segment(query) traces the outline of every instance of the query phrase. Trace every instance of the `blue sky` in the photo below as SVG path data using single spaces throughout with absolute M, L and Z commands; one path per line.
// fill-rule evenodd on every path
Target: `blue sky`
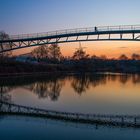
M 140 22 L 140 7 L 139 9 L 140 4 L 140 0 L 0 0 L 0 30 L 4 30 L 6 32 L 10 34 L 20 34 L 25 33 L 44 32 L 54 30 L 64 29 L 69 28 L 73 28 L 86 27 L 102 25 L 109 25 L 132 24 L 139 24 Z
M 31 33 L 44 32 L 57 30 L 75 28 L 100 26 L 117 25 L 125 25 L 140 24 L 140 0 L 0 0 L 0 31 L 2 30 L 9 34 L 16 34 Z M 82 46 L 85 47 L 87 52 L 92 55 L 94 54 L 98 55 L 106 55 L 112 57 L 117 57 L 121 54 L 124 53 L 130 56 L 133 53 L 139 53 L 140 51 L 139 42 L 113 42 L 82 42 Z M 79 45 L 79 43 L 66 43 L 62 44 L 59 44 L 64 55 L 72 55 L 75 50 Z M 28 52 L 34 48 L 28 48 L 26 49 L 22 49 L 15 51 L 14 50 L 15 54 L 20 54 Z

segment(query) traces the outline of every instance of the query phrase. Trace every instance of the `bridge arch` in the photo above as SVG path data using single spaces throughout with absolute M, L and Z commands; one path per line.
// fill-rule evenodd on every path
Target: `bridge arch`
M 12 35 L 7 39 L 0 40 L 0 53 L 18 49 L 30 47 L 37 46 L 45 44 L 64 43 L 70 42 L 95 41 L 140 41 L 140 25 L 125 25 L 121 26 L 103 26 L 86 28 L 82 28 L 63 30 L 50 32 L 44 33 L 25 34 L 21 35 Z M 112 37 L 113 35 L 117 35 L 119 37 Z M 128 37 L 123 37 L 124 35 L 128 35 Z M 9 48 L 5 47 L 6 44 L 7 46 L 8 44 Z M 103 35 L 107 36 L 101 38 L 101 36 L 105 36 Z M 89 39 L 89 36 L 92 36 L 92 38 L 90 37 Z M 83 37 L 85 38 L 80 38 Z

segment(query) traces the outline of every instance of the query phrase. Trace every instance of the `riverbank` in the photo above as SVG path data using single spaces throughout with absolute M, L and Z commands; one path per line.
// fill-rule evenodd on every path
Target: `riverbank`
M 8 73 L 0 74 L 0 78 L 16 77 L 27 77 L 25 76 L 29 77 L 29 76 L 33 77 L 36 76 L 34 77 L 38 76 L 36 77 L 43 76 L 52 74 L 55 75 L 63 75 L 61 74 L 66 75 L 70 75 L 77 74 L 75 75 L 82 74 L 89 74 L 87 73 L 98 75 L 96 74 L 100 75 L 104 74 L 102 75 L 126 75 L 131 74 L 129 75 L 134 74 L 140 74 L 140 73 L 126 73 L 112 72 L 81 72 L 67 71 L 62 71 L 64 72 L 60 71 L 56 71 L 54 72 L 40 72 L 26 73 Z
M 58 63 L 54 64 L 47 63 L 43 63 L 41 62 L 36 64 L 32 63 L 24 62 L 19 62 L 12 59 L 3 59 L 5 60 L 0 61 L 0 77 L 11 76 L 38 75 L 42 75 L 52 73 L 88 73 L 86 72 L 95 73 L 115 73 L 134 74 L 140 74 L 140 61 L 136 60 L 88 60 L 90 59 L 84 60 L 78 60 L 66 61 L 62 61 Z

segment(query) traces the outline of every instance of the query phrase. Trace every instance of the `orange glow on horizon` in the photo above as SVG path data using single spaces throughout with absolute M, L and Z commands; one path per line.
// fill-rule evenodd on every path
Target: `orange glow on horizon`
M 104 42 L 98 41 L 100 42 L 81 42 L 82 47 L 83 47 L 87 54 L 91 55 L 89 56 L 96 55 L 98 56 L 105 55 L 109 58 L 118 58 L 121 54 L 125 54 L 129 57 L 134 53 L 140 54 L 140 44 L 139 42 L 117 41 L 102 41 Z M 79 46 L 79 42 L 77 43 L 67 43 L 59 44 L 62 54 L 62 55 L 67 56 L 72 56 L 74 52 Z M 27 53 L 34 49 L 36 47 L 31 47 L 33 48 L 27 48 L 13 51 L 13 55 L 18 55 L 22 54 Z

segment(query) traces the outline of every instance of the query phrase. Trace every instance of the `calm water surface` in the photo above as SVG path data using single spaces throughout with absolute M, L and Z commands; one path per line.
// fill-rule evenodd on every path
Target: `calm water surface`
M 43 76 L 39 76 L 11 78 L 1 78 L 0 83 L 0 97 L 5 100 L 13 102 L 13 103 L 23 105 L 41 108 L 44 109 L 50 109 L 60 111 L 73 112 L 88 113 L 111 114 L 140 114 L 140 75 L 132 74 L 115 74 L 108 73 L 104 74 L 71 74 L 67 75 L 61 74 L 52 74 Z M 123 139 L 138 139 L 140 136 L 140 129 L 124 128 L 101 127 L 93 126 L 87 127 L 84 125 L 67 123 L 51 120 L 45 120 L 37 118 L 22 117 L 6 116 L 1 116 L 0 121 L 0 138 L 8 139 L 7 133 L 11 138 L 22 138 L 22 134 L 24 136 L 23 139 L 27 139 L 26 136 L 31 137 L 34 137 L 34 139 L 41 139 L 45 138 L 54 139 L 67 139 L 65 138 L 74 139 L 85 139 L 86 137 L 90 139 L 94 138 L 95 139 L 116 139 L 117 136 Z
M 12 102 L 17 104 L 36 107 L 45 109 L 49 109 L 61 111 L 74 112 L 90 113 L 111 114 L 140 114 L 140 75 L 133 75 L 111 74 L 88 74 L 66 75 L 58 74 L 56 75 L 53 74 L 40 77 L 29 77 L 11 78 L 1 80 L 0 85 L 1 90 L 1 94 L 8 97 Z
M 74 123 L 68 123 L 60 121 L 50 120 L 38 118 L 20 117 L 16 117 L 10 116 L 6 117 L 4 116 L 0 118 L 0 139 L 5 140 L 45 140 L 43 139 L 50 140 L 139 140 L 140 136 L 140 131 L 139 129 L 127 128 L 114 127 L 104 126 L 86 125 Z

